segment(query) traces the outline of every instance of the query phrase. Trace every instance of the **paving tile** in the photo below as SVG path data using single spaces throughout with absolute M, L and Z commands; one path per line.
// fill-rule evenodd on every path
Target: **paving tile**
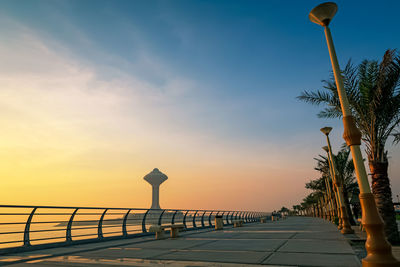
M 192 249 L 220 250 L 223 251 L 273 251 L 285 242 L 287 240 L 271 239 L 260 240 L 258 239 L 237 239 L 235 240 L 218 240 L 214 242 L 196 246 Z
M 296 239 L 314 239 L 333 240 L 345 240 L 344 236 L 340 234 L 338 236 L 338 232 L 325 232 L 319 231 L 321 232 L 300 233 L 298 233 L 291 238 Z
M 130 248 L 141 248 L 160 249 L 184 249 L 204 244 L 209 243 L 214 241 L 210 240 L 206 240 L 184 239 L 172 239 L 168 238 L 170 239 L 159 240 L 155 240 L 150 242 L 138 243 L 133 244 L 125 246 L 125 247 Z
M 75 253 L 74 255 L 82 258 L 93 259 L 112 259 L 133 258 L 137 258 L 144 259 L 153 257 L 158 255 L 167 253 L 170 250 L 162 249 L 153 249 L 133 248 L 129 248 L 126 247 L 122 248 L 112 248 L 101 250 L 87 252 Z
M 339 266 L 354 267 L 360 267 L 361 263 L 355 255 L 341 255 L 329 254 L 307 253 L 274 253 L 273 255 L 263 262 L 263 264 L 278 264 L 287 265 L 310 266 L 318 266 L 335 267 Z
M 255 232 L 248 232 L 242 233 L 242 232 L 234 236 L 235 239 L 288 239 L 295 235 L 295 233 L 289 233 L 285 232 L 275 233 Z
M 264 252 L 242 251 L 238 252 L 228 251 L 177 251 L 172 253 L 154 257 L 157 259 L 167 259 L 180 261 L 178 260 L 203 261 L 218 262 L 235 263 L 246 263 L 253 264 L 261 262 L 265 258 L 271 254 Z
M 346 241 L 328 240 L 316 240 L 318 239 L 310 240 L 300 240 L 292 239 L 288 240 L 286 244 L 279 248 L 278 252 L 293 252 L 316 253 L 321 253 L 346 254 L 355 254 L 350 245 Z
M 228 232 L 216 231 L 212 231 L 214 232 L 208 232 L 196 234 L 191 235 L 190 237 L 195 238 L 209 238 L 213 239 L 224 238 L 233 238 L 238 235 L 238 233 L 230 231 Z M 189 239 L 189 236 L 188 237 Z

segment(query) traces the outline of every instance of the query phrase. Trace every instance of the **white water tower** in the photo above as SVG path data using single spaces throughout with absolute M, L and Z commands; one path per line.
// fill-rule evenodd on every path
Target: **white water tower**
M 154 170 L 145 176 L 144 175 L 144 180 L 145 180 L 152 185 L 152 202 L 151 209 L 161 209 L 159 203 L 159 188 L 160 184 L 161 184 L 168 179 L 168 177 L 157 169 L 156 167 Z

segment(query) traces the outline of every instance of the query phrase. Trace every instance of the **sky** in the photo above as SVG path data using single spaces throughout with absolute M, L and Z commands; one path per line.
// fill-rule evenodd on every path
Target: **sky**
M 158 168 L 170 178 L 160 187 L 161 208 L 244 210 L 269 211 L 298 204 L 309 192 L 304 186 L 307 181 L 318 178 L 313 158 L 321 154 L 325 140 L 319 128 L 332 125 L 331 141 L 335 153 L 343 143 L 343 128 L 340 119 L 320 119 L 316 115 L 321 108 L 300 102 L 295 98 L 304 90 L 322 89 L 321 80 L 329 78 L 331 66 L 322 28 L 308 21 L 308 12 L 321 1 L 209 1 L 205 0 L 121 1 L 1 0 L 0 5 L 0 174 L 1 179 L 0 200 L 3 204 L 126 207 L 146 208 L 151 206 L 151 187 L 142 178 L 154 168 Z M 351 59 L 356 65 L 364 59 L 380 59 L 388 48 L 399 48 L 400 41 L 398 13 L 400 1 L 338 1 L 339 11 L 330 25 L 341 66 Z M 390 162 L 389 172 L 394 197 L 400 193 L 400 149 L 388 143 Z

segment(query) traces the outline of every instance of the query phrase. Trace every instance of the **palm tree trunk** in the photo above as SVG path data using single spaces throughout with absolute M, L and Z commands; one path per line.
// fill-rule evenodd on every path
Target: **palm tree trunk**
M 348 192 L 346 187 L 344 184 L 344 189 L 343 196 L 344 194 L 346 208 L 348 212 L 348 216 L 350 224 L 353 226 L 355 226 L 356 225 L 352 211 L 350 207 L 350 203 L 348 195 Z
M 388 162 L 384 162 L 370 161 L 369 166 L 372 176 L 372 191 L 374 195 L 378 210 L 384 222 L 385 226 L 385 233 L 388 240 L 391 244 L 399 244 L 400 240 L 399 233 L 396 221 L 394 207 L 392 199 L 392 194 L 389 180 L 388 175 Z

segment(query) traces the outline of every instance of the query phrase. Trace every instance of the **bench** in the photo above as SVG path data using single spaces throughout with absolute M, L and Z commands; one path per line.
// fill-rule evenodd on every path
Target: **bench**
M 215 230 L 222 230 L 223 228 L 223 220 L 222 215 L 216 215 L 215 218 Z
M 170 234 L 171 232 L 171 238 L 177 238 L 179 235 L 179 229 L 183 229 L 185 228 L 183 224 L 171 224 L 173 225 L 168 225 L 167 228 L 171 228 Z
M 234 227 L 242 227 L 243 225 L 243 220 L 234 220 L 233 223 Z
M 155 233 L 155 238 L 158 239 L 163 239 L 165 238 L 164 233 L 164 231 L 166 227 L 164 226 L 156 225 L 152 225 L 151 227 L 150 225 L 149 232 L 154 233 Z
M 175 238 L 179 236 L 179 229 L 183 229 L 185 228 L 183 224 L 173 224 L 169 225 L 154 225 L 150 226 L 149 231 L 150 232 L 154 232 L 155 234 L 155 238 L 158 239 L 163 239 L 165 238 L 164 233 L 165 233 L 165 229 L 170 228 L 171 238 Z

